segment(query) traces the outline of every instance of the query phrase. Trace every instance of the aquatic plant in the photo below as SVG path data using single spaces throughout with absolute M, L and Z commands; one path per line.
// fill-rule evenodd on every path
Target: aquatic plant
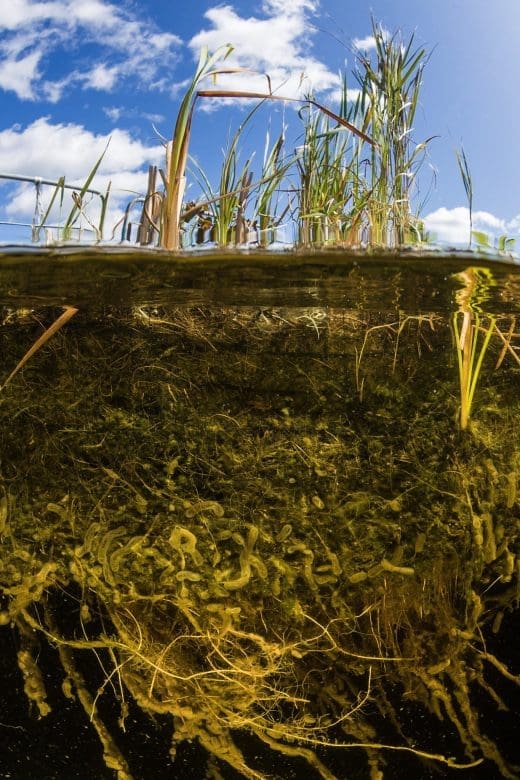
M 419 101 L 423 70 L 426 60 L 426 52 L 424 48 L 413 49 L 414 35 L 405 42 L 399 33 L 389 36 L 373 18 L 372 24 L 375 47 L 375 62 L 365 53 L 358 53 L 359 66 L 356 75 L 361 91 L 356 109 L 362 129 L 369 134 L 375 142 L 370 151 L 369 186 L 370 196 L 367 208 L 370 232 L 369 244 L 377 246 L 397 246 L 416 241 L 410 196 L 426 147 L 433 137 L 414 145 L 412 138 L 413 125 Z
M 96 175 L 108 148 L 108 144 L 90 171 L 84 183 L 77 191 L 73 190 L 72 195 L 73 204 L 62 227 L 57 227 L 56 241 L 70 241 L 74 230 L 81 230 L 77 226 L 77 222 L 81 218 L 87 223 L 94 232 L 97 241 L 102 240 L 105 220 L 111 188 L 110 181 L 104 194 L 91 189 L 91 185 Z M 33 242 L 39 242 L 42 229 L 47 225 L 55 204 L 59 202 L 60 214 L 64 204 L 66 183 L 65 176 L 61 176 L 58 181 L 45 211 L 38 222 L 33 225 L 32 236 Z M 100 198 L 100 207 L 97 221 L 93 222 L 85 203 L 85 195 L 95 193 Z
M 6 387 L 39 349 L 61 328 L 78 312 L 78 309 L 72 306 L 65 306 L 63 312 L 44 332 L 33 344 L 19 361 L 11 372 L 0 386 L 1 393 Z
M 196 70 L 188 89 L 184 96 L 179 109 L 172 139 L 167 146 L 166 157 L 165 194 L 161 217 L 161 244 L 164 248 L 173 249 L 178 249 L 180 245 L 180 225 L 182 202 L 186 186 L 185 174 L 187 161 L 192 118 L 199 82 L 206 77 L 217 75 L 220 71 L 214 69 L 214 65 L 220 60 L 225 60 L 231 53 L 234 47 L 227 45 L 219 48 L 215 53 L 210 54 L 206 46 L 202 48 Z
M 260 103 L 250 113 L 239 127 L 224 154 L 219 188 L 215 190 L 201 167 L 196 164 L 197 177 L 205 198 L 199 203 L 194 201 L 187 203 L 182 215 L 183 221 L 190 222 L 195 216 L 197 220 L 194 231 L 195 243 L 200 245 L 208 238 L 222 247 L 257 243 L 262 246 L 273 242 L 276 229 L 288 210 L 288 205 L 278 215 L 279 185 L 293 161 L 284 161 L 281 157 L 283 146 L 283 131 L 270 149 L 267 135 L 262 169 L 259 180 L 253 181 L 252 156 L 246 161 L 239 172 L 237 168 L 240 151 L 239 145 L 246 125 L 257 109 Z M 254 195 L 254 205 L 248 205 Z
M 283 128 L 274 142 L 270 147 L 270 133 L 266 133 L 264 153 L 260 181 L 256 189 L 255 201 L 252 209 L 251 226 L 258 236 L 258 244 L 264 247 L 276 241 L 277 230 L 291 208 L 289 200 L 281 190 L 285 175 L 294 163 L 292 159 L 284 160 L 283 155 L 285 132 Z M 282 208 L 279 204 L 282 199 L 286 201 Z
M 43 718 L 51 705 L 38 664 L 38 640 L 56 646 L 65 676 L 64 691 L 77 696 L 100 738 L 106 764 L 127 779 L 133 772 L 118 743 L 118 725 L 106 726 L 101 698 L 113 701 L 124 724 L 130 701 L 170 725 L 174 741 L 197 740 L 216 761 L 227 763 L 247 779 L 268 775 L 254 757 L 262 753 L 306 762 L 324 780 L 336 778 L 337 755 L 355 755 L 373 779 L 379 777 L 395 753 L 451 767 L 474 766 L 485 758 L 507 779 L 516 775 L 485 730 L 473 703 L 479 691 L 486 691 L 497 704 L 518 679 L 492 651 L 488 639 L 518 594 L 518 446 L 510 432 L 510 412 L 495 416 L 496 435 L 484 448 L 473 436 L 465 440 L 463 456 L 445 408 L 453 383 L 416 349 L 447 350 L 447 322 L 409 316 L 381 320 L 381 313 L 327 309 L 232 307 L 142 306 L 103 323 L 74 321 L 52 351 L 38 350 L 39 378 L 28 371 L 2 393 L 2 411 L 14 419 L 0 442 L 0 458 L 10 477 L 0 492 L 0 625 L 14 624 L 21 639 L 19 662 L 27 694 Z M 421 747 L 401 709 L 408 700 L 450 736 L 445 750 Z M 95 653 L 104 670 L 101 685 L 83 674 L 82 654 Z M 363 342 L 364 398 L 360 404 L 355 381 L 355 346 Z M 16 355 L 21 326 L 4 326 L 4 356 Z M 31 313 L 23 329 L 31 333 L 35 320 L 53 322 L 54 311 Z M 244 734 L 254 741 L 251 756 L 242 752 Z M 42 376 L 53 382 L 54 393 L 42 392 Z
M 471 248 L 473 236 L 473 185 L 471 173 L 468 161 L 464 150 L 461 146 L 460 152 L 459 150 L 455 150 L 456 157 L 459 170 L 462 179 L 468 202 L 469 214 L 469 237 L 468 246 Z
M 210 90 L 197 90 L 197 97 L 206 98 L 238 98 L 261 101 L 278 101 L 302 104 L 314 108 L 323 115 L 335 121 L 340 129 L 347 130 L 369 144 L 373 144 L 372 139 L 346 119 L 310 97 L 301 99 L 285 97 L 277 94 L 240 91 L 240 92 L 212 89 Z M 273 186 L 263 191 L 269 193 L 269 202 L 273 201 L 274 189 L 278 183 L 282 182 L 282 176 L 291 168 L 291 161 L 278 165 L 281 148 L 281 142 L 275 156 L 271 161 L 277 160 L 276 166 L 262 177 L 258 182 L 252 183 L 250 178 L 247 185 L 239 184 L 236 190 L 231 190 L 216 194 L 208 201 L 203 201 L 190 207 L 185 214 L 185 217 L 198 209 L 203 209 L 208 205 L 223 200 L 241 193 L 243 198 L 252 190 L 273 182 Z M 227 191 L 229 173 L 232 168 L 232 161 L 236 159 L 237 150 L 235 145 L 230 150 L 233 156 L 225 155 L 223 170 L 223 176 Z M 295 154 L 294 161 L 298 161 L 299 155 Z M 235 139 L 238 141 L 240 130 Z M 250 222 L 257 221 L 255 216 Z
M 485 268 L 476 268 L 472 267 L 456 275 L 465 285 L 457 294 L 457 301 L 459 305 L 459 311 L 454 313 L 452 318 L 457 356 L 460 390 L 460 413 L 459 422 L 461 430 L 465 430 L 469 424 L 472 406 L 485 355 L 496 326 L 496 317 L 488 315 L 486 328 L 482 328 L 482 307 L 488 295 L 488 287 L 493 284 L 493 278 L 491 272 Z M 483 330 L 483 341 L 478 341 Z
M 455 152 L 459 171 L 462 179 L 468 202 L 469 216 L 469 233 L 468 248 L 471 249 L 474 241 L 478 251 L 504 255 L 513 252 L 517 240 L 504 234 L 497 237 L 492 241 L 488 233 L 473 229 L 473 201 L 474 197 L 473 188 L 473 182 L 468 160 L 463 147 Z
M 295 159 L 297 174 L 296 190 L 298 235 L 297 243 L 303 246 L 344 245 L 360 245 L 366 225 L 365 209 L 371 194 L 360 172 L 360 156 L 364 147 L 364 140 L 352 133 L 348 133 L 336 122 L 332 122 L 330 117 L 322 114 L 310 104 L 299 112 L 304 124 L 303 144 L 296 150 Z M 346 78 L 343 76 L 339 115 L 351 124 L 355 121 L 356 110 L 349 101 Z
M 510 255 L 514 250 L 516 243 L 516 239 L 505 234 L 500 235 L 492 240 L 489 234 L 483 231 L 472 230 L 472 239 L 474 240 L 476 250 L 478 251 L 502 255 Z
M 356 75 L 361 87 L 357 99 L 351 100 L 345 74 L 342 79 L 339 113 L 335 113 L 318 102 L 310 95 L 299 101 L 303 106 L 300 112 L 304 127 L 302 142 L 276 171 L 263 172 L 260 181 L 269 183 L 270 198 L 279 188 L 294 192 L 295 204 L 292 209 L 297 230 L 297 243 L 304 246 L 335 245 L 351 245 L 396 246 L 421 240 L 422 232 L 419 220 L 411 214 L 410 194 L 429 139 L 413 147 L 411 136 L 419 96 L 425 53 L 423 49 L 412 50 L 413 36 L 405 46 L 399 36 L 388 39 L 380 27 L 373 23 L 377 57 L 375 65 L 367 56 L 359 55 L 359 67 Z M 218 225 L 218 217 L 226 215 L 227 232 L 239 206 L 232 199 L 242 197 L 241 213 L 243 218 L 246 211 L 246 195 L 252 190 L 250 171 L 229 178 L 236 158 L 240 128 L 224 158 L 219 189 L 214 191 L 204 176 L 204 186 L 207 202 L 212 204 L 218 242 L 222 244 L 224 234 Z M 264 101 L 289 99 L 279 95 L 204 89 L 197 92 L 198 97 L 217 98 L 233 96 Z M 258 221 L 254 210 L 248 214 L 250 225 Z M 282 144 L 281 140 L 276 153 L 279 160 Z
M 200 166 L 196 165 L 204 197 L 203 203 L 198 205 L 199 209 L 204 207 L 203 218 L 207 223 L 212 238 L 219 246 L 240 245 L 247 244 L 249 219 L 246 222 L 246 206 L 253 186 L 252 155 L 238 170 L 240 153 L 239 145 L 246 127 L 260 105 L 259 103 L 246 117 L 240 125 L 224 151 L 219 184 L 217 191 L 213 190 L 210 181 Z
M 453 314 L 453 325 L 455 334 L 460 384 L 460 429 L 465 430 L 468 426 L 475 392 L 481 371 L 483 360 L 495 327 L 496 318 L 491 316 L 485 329 L 483 341 L 479 345 L 479 336 L 482 328 L 480 314 L 468 311 Z M 459 314 L 462 314 L 462 323 L 459 328 Z

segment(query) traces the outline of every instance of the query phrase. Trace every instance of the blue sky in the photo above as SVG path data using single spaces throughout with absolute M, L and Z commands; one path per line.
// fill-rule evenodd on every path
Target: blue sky
M 520 235 L 519 159 L 517 144 L 520 121 L 518 35 L 520 31 L 520 3 L 516 0 L 497 0 L 491 5 L 480 0 L 318 0 L 240 0 L 221 4 L 198 0 L 3 0 L 0 11 L 0 173 L 13 173 L 54 179 L 65 174 L 68 181 L 81 183 L 111 137 L 96 183 L 101 190 L 112 180 L 112 197 L 108 223 L 117 221 L 124 203 L 145 189 L 148 164 L 163 162 L 163 150 L 156 131 L 167 137 L 171 134 L 180 98 L 204 43 L 213 49 L 224 43 L 234 44 L 233 63 L 270 76 L 274 87 L 284 82 L 283 93 L 291 96 L 312 89 L 322 102 L 333 107 L 339 67 L 354 68 L 353 42 L 370 48 L 370 13 L 391 33 L 398 29 L 432 52 L 424 73 L 421 103 L 412 136 L 417 143 L 434 134 L 419 182 L 419 197 L 429 196 L 422 210 L 428 227 L 442 240 L 462 243 L 468 240 L 468 208 L 453 149 L 463 145 L 471 168 L 474 190 L 475 228 L 494 234 Z M 222 148 L 247 109 L 228 104 L 205 106 L 195 116 L 191 152 L 214 179 Z M 18 189 L 0 185 L 0 220 L 30 221 L 34 205 L 32 186 Z M 222 77 L 218 85 L 240 88 L 264 87 L 255 74 Z M 260 161 L 268 119 L 265 111 L 248 135 Z M 270 111 L 272 133 L 295 110 L 278 106 Z M 14 231 L 0 228 L 0 240 L 15 239 Z

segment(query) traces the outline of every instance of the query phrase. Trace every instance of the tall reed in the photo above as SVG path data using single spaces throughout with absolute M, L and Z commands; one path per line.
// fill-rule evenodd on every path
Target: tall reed
M 288 198 L 281 209 L 280 202 L 284 194 L 281 190 L 285 175 L 293 164 L 292 157 L 285 161 L 283 156 L 285 133 L 283 128 L 271 146 L 269 133 L 266 134 L 262 171 L 253 208 L 251 224 L 257 235 L 259 244 L 264 247 L 276 241 L 276 232 L 289 210 L 290 206 Z
M 358 245 L 361 241 L 363 213 L 369 196 L 364 178 L 360 176 L 360 157 L 366 145 L 365 136 L 352 131 L 356 117 L 356 105 L 349 100 L 346 76 L 343 76 L 339 112 L 339 116 L 347 123 L 346 127 L 315 109 L 312 103 L 300 111 L 304 126 L 303 145 L 297 150 L 296 163 L 298 178 L 297 192 L 298 198 L 298 240 L 301 245 L 341 244 Z
M 243 165 L 239 167 L 239 143 L 244 125 L 241 124 L 224 153 L 224 159 L 221 169 L 218 191 L 214 191 L 208 178 L 202 169 L 200 169 L 201 183 L 207 206 L 207 211 L 211 224 L 212 239 L 220 246 L 244 243 L 246 239 L 245 230 L 245 211 L 253 174 L 251 170 L 251 158 L 247 159 Z
M 473 183 L 469 164 L 464 149 L 461 147 L 460 151 L 455 149 L 455 153 L 460 174 L 462 179 L 468 202 L 469 214 L 469 236 L 468 247 L 471 248 L 473 237 Z
M 202 168 L 196 163 L 197 177 L 205 200 L 198 204 L 194 212 L 199 214 L 199 224 L 205 224 L 212 240 L 220 246 L 237 245 L 254 242 L 265 245 L 273 241 L 275 232 L 288 207 L 278 214 L 280 187 L 285 174 L 293 163 L 292 159 L 284 162 L 283 155 L 284 134 L 282 130 L 272 147 L 267 133 L 260 179 L 254 180 L 252 167 L 254 152 L 241 167 L 239 163 L 242 140 L 246 126 L 261 105 L 263 101 L 251 110 L 239 127 L 225 150 L 218 189 L 214 189 Z M 191 211 L 183 212 L 184 218 L 189 218 Z
M 388 36 L 382 27 L 372 19 L 372 25 L 375 48 L 375 61 L 366 53 L 358 53 L 358 67 L 356 76 L 361 89 L 360 99 L 356 108 L 357 118 L 361 123 L 361 129 L 372 137 L 375 142 L 370 151 L 369 182 L 370 198 L 367 204 L 371 245 L 398 246 L 415 240 L 414 221 L 411 209 L 411 190 L 426 147 L 431 137 L 416 145 L 412 139 L 413 125 L 419 101 L 423 70 L 426 62 L 426 53 L 424 48 L 413 49 L 414 35 L 404 42 L 400 33 Z
M 270 81 L 267 76 L 269 89 L 267 93 L 236 90 L 198 89 L 199 82 L 208 76 L 215 77 L 219 74 L 245 72 L 242 68 L 215 69 L 214 65 L 220 60 L 226 58 L 232 51 L 232 46 L 224 46 L 211 55 L 205 47 L 202 51 L 195 74 L 181 103 L 172 139 L 167 145 L 167 170 L 163 177 L 165 188 L 165 195 L 162 202 L 160 241 L 162 247 L 175 250 L 181 248 L 181 225 L 182 203 L 186 185 L 186 173 L 192 117 L 197 98 L 208 98 L 212 99 L 233 98 L 261 101 L 280 101 L 311 105 L 346 129 L 363 139 L 366 143 L 373 144 L 372 139 L 357 127 L 310 97 L 300 99 L 273 94 L 270 90 Z M 222 173 L 226 191 L 219 194 L 218 198 L 229 198 L 234 190 L 228 191 L 232 169 L 228 166 L 236 150 L 231 148 L 231 155 L 223 164 L 229 168 Z M 250 189 L 250 182 L 243 179 L 238 187 L 243 199 Z
M 343 75 L 339 114 L 350 126 L 356 127 L 358 132 L 348 134 L 340 125 L 331 123 L 330 117 L 311 110 L 301 113 L 304 123 L 304 138 L 297 164 L 299 179 L 298 197 L 299 241 L 305 245 L 336 243 L 351 245 L 394 246 L 417 242 L 424 235 L 421 225 L 412 212 L 411 198 L 412 188 L 429 139 L 415 145 L 412 139 L 413 124 L 418 104 L 426 55 L 424 48 L 413 49 L 413 36 L 405 43 L 399 34 L 390 37 L 373 20 L 374 57 L 359 52 L 356 77 L 359 88 L 357 96 L 353 99 L 347 88 L 347 78 Z
M 197 88 L 201 80 L 210 76 L 215 76 L 223 71 L 214 69 L 214 65 L 220 60 L 226 59 L 231 53 L 233 48 L 230 44 L 219 48 L 215 53 L 210 54 L 206 46 L 202 48 L 196 70 L 188 89 L 183 98 L 178 114 L 172 139 L 167 146 L 167 158 L 165 182 L 165 196 L 163 204 L 161 226 L 161 244 L 165 249 L 180 249 L 180 223 L 182 203 L 186 186 L 186 169 L 193 111 L 197 95 Z

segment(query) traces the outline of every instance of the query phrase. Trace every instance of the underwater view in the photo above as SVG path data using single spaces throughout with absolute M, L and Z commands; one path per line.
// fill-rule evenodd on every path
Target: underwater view
M 2 645 L 2 777 L 210 778 L 378 780 L 411 774 L 415 778 L 518 778 L 520 534 L 520 265 L 470 252 L 201 252 L 173 256 L 135 249 L 1 247 L 0 252 L 0 416 L 0 641 Z

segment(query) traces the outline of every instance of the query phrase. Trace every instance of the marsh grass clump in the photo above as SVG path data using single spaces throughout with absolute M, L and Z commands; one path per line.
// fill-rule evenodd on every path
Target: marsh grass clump
M 355 93 L 347 89 L 347 73 L 340 74 L 338 108 L 327 105 L 311 94 L 296 98 L 273 90 L 269 74 L 265 74 L 265 91 L 250 91 L 247 80 L 252 72 L 226 63 L 234 48 L 228 44 L 211 53 L 205 46 L 179 107 L 170 141 L 162 138 L 165 149 L 165 166 L 149 168 L 146 193 L 133 199 L 111 234 L 122 224 L 122 241 L 135 240 L 142 246 L 157 246 L 174 251 L 210 241 L 218 246 L 268 246 L 278 240 L 280 226 L 285 219 L 284 242 L 296 246 L 398 247 L 427 240 L 419 216 L 420 206 L 413 206 L 417 192 L 417 176 L 431 138 L 418 143 L 413 140 L 414 122 L 419 103 L 423 71 L 427 58 L 425 48 L 415 48 L 413 35 L 406 42 L 400 33 L 390 36 L 373 20 L 374 54 L 356 51 Z M 190 142 L 192 126 L 201 102 L 225 100 L 253 104 L 252 110 L 238 128 L 224 152 L 218 183 L 214 184 L 199 165 L 190 166 Z M 292 147 L 288 145 L 286 121 L 271 146 L 268 131 L 264 156 L 259 171 L 253 165 L 254 152 L 248 153 L 242 166 L 238 164 L 245 128 L 259 107 L 282 104 L 299 109 L 300 133 Z M 100 213 L 94 218 L 87 204 L 87 194 L 104 156 L 104 151 L 89 173 L 84 186 L 72 193 L 72 208 L 55 240 L 69 241 L 79 224 L 85 224 L 102 241 L 110 187 L 100 197 Z M 32 235 L 36 242 L 57 204 L 63 205 L 65 180 L 62 176 Z M 243 79 L 243 89 L 218 89 L 217 78 L 230 73 Z M 141 211 L 137 227 L 129 222 L 129 213 L 140 203 Z M 193 199 L 190 186 L 201 192 Z
M 99 320 L 80 311 L 53 335 L 1 392 L 2 412 L 13 419 L 0 444 L 2 471 L 0 582 L 2 593 L 1 623 L 15 625 L 22 642 L 19 664 L 27 694 L 44 718 L 49 705 L 38 665 L 38 643 L 48 642 L 58 649 L 66 693 L 77 696 L 100 738 L 106 763 L 123 780 L 133 772 L 100 714 L 101 698 L 117 697 L 123 725 L 130 698 L 146 713 L 169 719 L 174 747 L 184 740 L 198 740 L 213 758 L 216 777 L 229 765 L 245 778 L 263 779 L 273 773 L 244 749 L 244 734 L 272 757 L 305 761 L 318 777 L 333 780 L 343 754 L 365 762 L 367 776 L 378 778 L 401 754 L 448 767 L 488 765 L 509 779 L 517 772 L 474 708 L 475 696 L 484 695 L 499 709 L 508 706 L 508 687 L 518 685 L 518 677 L 489 648 L 489 640 L 519 599 L 519 450 L 509 426 L 519 407 L 513 383 L 502 383 L 503 412 L 480 412 L 489 433 L 485 448 L 477 436 L 460 440 L 447 409 L 456 410 L 450 323 L 441 317 L 405 317 L 333 308 L 136 307 Z M 3 329 L 4 355 L 14 366 L 19 358 L 20 323 L 32 340 L 40 322 L 56 322 L 55 310 L 8 320 Z M 447 740 L 421 745 L 402 714 L 406 701 L 449 733 Z M 96 653 L 106 680 L 94 688 L 81 669 L 81 656 Z M 59 613 L 59 593 L 66 591 L 78 605 L 67 621 Z M 450 370 L 439 377 L 439 354 L 452 355 Z M 489 343 L 489 355 L 502 349 L 498 339 Z
M 298 201 L 298 243 L 307 246 L 360 246 L 393 247 L 421 243 L 424 236 L 419 218 L 412 210 L 412 196 L 416 187 L 416 178 L 431 138 L 417 144 L 413 141 L 413 125 L 418 105 L 426 56 L 425 49 L 413 49 L 413 35 L 406 43 L 398 33 L 391 37 L 373 20 L 374 56 L 358 51 L 355 76 L 358 87 L 356 98 L 352 97 L 345 73 L 342 78 L 339 115 L 360 130 L 360 134 L 345 133 L 338 123 L 322 112 L 314 110 L 301 111 L 304 121 L 303 147 L 296 161 L 300 184 L 296 187 Z
M 419 101 L 424 67 L 427 59 L 425 48 L 414 48 L 414 35 L 405 42 L 399 33 L 390 36 L 373 19 L 373 36 L 375 44 L 375 59 L 364 53 L 358 55 L 359 66 L 356 75 L 361 89 L 355 111 L 363 129 L 375 142 L 370 151 L 371 155 L 369 181 L 370 198 L 367 206 L 370 234 L 369 244 L 379 246 L 401 246 L 407 243 L 420 243 L 418 220 L 412 213 L 411 194 L 430 138 L 417 144 L 413 140 L 414 123 Z
M 202 243 L 206 236 L 219 246 L 266 245 L 276 236 L 276 229 L 286 214 L 291 213 L 296 245 L 311 246 L 328 245 L 394 247 L 423 241 L 424 233 L 418 216 L 412 211 L 412 194 L 429 139 L 415 145 L 413 138 L 413 124 L 419 101 L 423 69 L 426 58 L 425 49 L 413 49 L 413 36 L 405 43 L 399 33 L 390 38 L 374 21 L 375 58 L 357 51 L 356 79 L 359 85 L 355 100 L 348 91 L 346 73 L 342 77 L 338 112 L 309 95 L 300 100 L 273 92 L 270 79 L 266 74 L 266 92 L 247 91 L 247 70 L 224 66 L 233 48 L 226 45 L 212 54 L 203 48 L 195 74 L 181 103 L 171 142 L 167 142 L 165 171 L 154 169 L 149 178 L 138 235 L 141 244 L 150 245 L 152 233 L 157 244 L 164 248 L 176 250 L 193 243 Z M 199 165 L 195 177 L 203 187 L 200 199 L 186 201 L 191 127 L 198 102 L 225 99 L 255 102 L 255 107 L 241 124 L 225 151 L 218 186 L 214 187 Z M 250 154 L 241 168 L 237 167 L 244 128 L 260 105 L 281 102 L 300 106 L 303 134 L 294 151 L 286 152 L 284 127 L 271 149 L 267 140 L 261 174 L 255 175 Z M 204 82 L 225 73 L 241 73 L 246 81 L 243 90 L 207 88 Z
M 363 147 L 361 141 L 342 131 L 341 127 L 310 105 L 301 112 L 304 127 L 303 144 L 297 151 L 296 166 L 298 179 L 296 186 L 298 222 L 298 243 L 303 246 L 344 245 L 360 245 L 363 230 L 366 230 L 366 215 L 365 208 L 371 196 L 360 173 L 360 154 Z M 347 83 L 343 81 L 340 112 L 349 122 L 353 121 L 354 109 L 349 105 Z

